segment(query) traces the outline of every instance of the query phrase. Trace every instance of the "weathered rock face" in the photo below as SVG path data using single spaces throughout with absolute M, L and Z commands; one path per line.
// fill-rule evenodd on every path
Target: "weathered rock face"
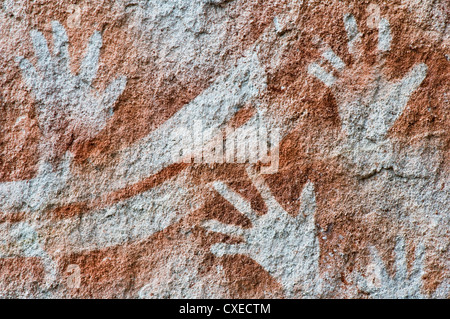
M 349 1 L 278 0 L 44 1 L 0 1 L 0 297 L 77 298 L 225 298 L 448 298 L 450 290 L 449 248 L 450 186 L 450 51 L 449 2 L 445 0 Z M 247 133 L 257 126 L 257 140 Z M 188 140 L 180 138 L 186 130 L 193 133 Z M 247 147 L 249 157 L 241 157 Z

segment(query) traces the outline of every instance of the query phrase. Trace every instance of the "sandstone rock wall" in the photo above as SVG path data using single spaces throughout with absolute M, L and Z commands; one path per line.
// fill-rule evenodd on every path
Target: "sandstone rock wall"
M 450 289 L 449 262 L 450 188 L 450 51 L 449 2 L 445 0 L 344 1 L 284 0 L 186 0 L 48 1 L 2 0 L 0 10 L 0 298 L 48 298 L 448 298 Z M 242 145 L 259 156 L 241 157 Z M 191 141 L 180 139 L 183 130 L 192 130 Z M 258 128 L 257 140 L 247 133 L 254 127 Z

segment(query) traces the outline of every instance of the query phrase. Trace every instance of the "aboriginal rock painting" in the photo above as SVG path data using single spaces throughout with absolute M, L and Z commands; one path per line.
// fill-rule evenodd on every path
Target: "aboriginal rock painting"
M 163 1 L 0 1 L 0 298 L 449 298 L 450 129 L 450 49 L 449 4 L 445 1 L 318 1 L 308 0 L 239 1 L 175 0 Z

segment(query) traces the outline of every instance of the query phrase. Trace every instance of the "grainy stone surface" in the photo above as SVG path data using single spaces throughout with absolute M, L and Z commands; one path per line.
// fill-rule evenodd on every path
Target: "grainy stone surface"
M 447 0 L 346 1 L 280 0 L 190 0 L 48 1 L 2 0 L 0 10 L 0 298 L 450 298 L 449 218 L 450 214 L 450 6 Z M 202 120 L 203 139 L 189 150 L 197 159 L 215 139 L 213 132 L 234 128 L 233 138 L 247 139 L 246 129 L 257 124 L 271 132 L 279 131 L 282 139 L 270 144 L 270 153 L 279 155 L 279 170 L 264 175 L 260 163 L 186 163 L 185 158 L 172 155 L 184 144 L 172 137 L 175 130 L 194 126 Z

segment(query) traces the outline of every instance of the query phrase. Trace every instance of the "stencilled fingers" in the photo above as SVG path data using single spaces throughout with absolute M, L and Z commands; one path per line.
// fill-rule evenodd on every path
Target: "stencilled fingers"
M 286 213 L 273 195 L 269 188 L 265 182 L 263 176 L 256 173 L 255 167 L 247 167 L 247 173 L 253 184 L 256 187 L 262 198 L 266 204 L 269 211 L 270 212 Z
M 342 59 L 334 52 L 331 48 L 327 47 L 322 54 L 323 58 L 325 58 L 336 70 L 340 72 L 344 71 L 344 70 L 346 66 Z
M 73 74 L 70 70 L 69 39 L 66 31 L 62 24 L 57 21 L 52 21 L 53 49 L 51 53 L 47 42 L 43 34 L 37 30 L 32 30 L 30 33 L 37 61 L 35 65 L 31 64 L 29 60 L 22 57 L 16 58 L 27 86 L 31 89 L 38 102 L 38 114 L 45 114 L 39 118 L 39 127 L 44 131 L 42 145 L 48 145 L 52 148 L 56 148 L 64 133 L 61 127 L 68 130 L 72 130 L 75 139 L 81 138 L 85 139 L 92 138 L 104 128 L 108 120 L 112 117 L 114 105 L 125 89 L 128 79 L 124 76 L 120 76 L 112 81 L 103 92 L 98 92 L 92 87 L 92 83 L 97 75 L 102 44 L 102 34 L 96 30 L 90 38 L 78 74 Z M 52 108 L 52 117 L 44 112 Z
M 46 76 L 52 75 L 53 71 L 53 67 L 52 58 L 48 46 L 47 41 L 44 36 L 41 32 L 33 29 L 30 33 L 37 60 L 37 66 L 42 73 Z
M 47 41 L 41 31 L 35 30 L 30 31 L 30 35 L 33 45 L 37 61 L 37 66 L 39 70 L 47 76 L 53 76 L 56 72 L 55 67 L 64 73 L 70 73 L 70 57 L 68 48 L 69 42 L 67 34 L 63 26 L 57 21 L 52 21 L 53 39 L 53 57 L 50 52 Z M 91 85 L 93 80 L 97 75 L 101 46 L 102 48 L 102 37 L 100 32 L 96 31 L 89 39 L 87 50 L 80 67 L 79 78 L 83 80 L 86 84 Z M 27 70 L 31 64 L 27 59 L 25 63 L 21 57 L 18 58 L 22 70 Z M 30 81 L 34 81 L 39 78 L 27 76 Z
M 361 39 L 361 35 L 358 29 L 358 27 L 356 19 L 353 14 L 346 14 L 343 20 L 345 29 L 347 33 L 348 40 L 347 45 L 348 43 L 348 51 L 352 54 L 357 56 L 359 52 L 360 54 Z
M 337 80 L 336 76 L 336 72 L 342 72 L 346 67 L 346 65 L 340 57 L 320 38 L 316 37 L 313 42 L 318 45 L 321 52 L 321 59 L 308 65 L 308 73 L 318 79 L 328 87 L 332 87 Z M 325 65 L 326 62 L 328 62 L 334 70 L 328 71 Z
M 404 238 L 398 237 L 394 250 L 395 255 L 394 266 L 395 267 L 393 276 L 390 274 L 385 263 L 378 252 L 374 247 L 369 247 L 371 252 L 374 270 L 374 274 L 376 277 L 376 285 L 370 279 L 363 277 L 358 271 L 354 275 L 357 286 L 364 291 L 369 292 L 372 298 L 423 298 L 424 296 L 421 291 L 422 285 L 422 279 L 424 263 L 424 247 L 420 245 L 416 247 L 414 264 L 409 272 L 405 242 Z
M 387 18 L 381 18 L 378 7 L 367 21 L 368 28 L 378 30 L 378 37 L 377 56 L 371 66 L 362 62 L 364 52 L 361 44 L 362 36 L 359 30 L 356 18 L 351 14 L 345 15 L 343 20 L 348 40 L 348 49 L 353 57 L 352 70 L 346 67 L 345 63 L 330 49 L 321 40 L 317 41 L 323 53 L 320 60 L 309 64 L 308 73 L 316 78 L 333 91 L 337 105 L 344 135 L 343 143 L 339 146 L 340 150 L 351 161 L 356 164 L 357 175 L 366 176 L 390 167 L 394 158 L 391 151 L 392 145 L 389 136 L 389 131 L 404 112 L 413 94 L 427 77 L 428 67 L 425 63 L 416 64 L 402 79 L 393 81 L 386 77 L 383 71 L 388 53 L 391 49 L 392 37 L 391 27 Z M 339 80 L 342 73 L 343 82 Z
M 384 18 L 381 18 L 379 24 L 379 29 L 378 27 L 379 32 L 378 39 L 378 49 L 381 53 L 384 52 L 390 51 L 391 47 L 391 43 L 392 39 L 391 32 L 390 24 L 388 20 Z
M 207 230 L 213 232 L 222 234 L 230 236 L 240 237 L 245 235 L 245 230 L 241 227 L 228 224 L 224 224 L 218 221 L 214 220 L 209 220 L 205 222 L 204 222 L 202 226 Z
M 70 69 L 70 57 L 68 48 L 69 46 L 69 42 L 67 34 L 63 26 L 57 21 L 52 21 L 53 36 L 54 48 L 53 52 L 55 59 L 55 61 L 60 69 L 65 72 L 68 73 Z
M 373 262 L 374 262 L 375 270 L 375 274 L 381 277 L 377 279 L 381 280 L 384 278 L 389 278 L 389 274 L 386 267 L 384 266 L 384 262 L 379 253 L 375 247 L 371 246 L 369 248 Z
M 319 80 L 326 86 L 330 88 L 331 87 L 335 84 L 336 80 L 335 76 L 331 73 L 326 71 L 319 63 L 310 63 L 308 67 L 308 73 L 313 76 L 317 78 Z
M 222 257 L 228 255 L 248 255 L 250 254 L 250 250 L 247 244 L 230 244 L 218 243 L 220 244 L 216 244 L 211 247 L 211 251 L 214 255 L 218 257 Z
M 413 268 L 411 272 L 412 274 L 421 278 L 424 272 L 425 258 L 425 249 L 424 245 L 421 244 L 416 247 L 415 252 L 415 259 L 413 264 Z
M 80 70 L 79 76 L 86 84 L 91 85 L 93 80 L 97 73 L 98 69 L 98 65 L 101 47 L 102 47 L 102 37 L 100 32 L 96 31 L 89 40 L 88 44 L 88 48 L 85 56 L 82 62 Z
M 428 67 L 424 62 L 416 65 L 400 80 L 394 83 L 389 86 L 389 93 L 387 103 L 382 102 L 382 106 L 389 109 L 383 113 L 386 117 L 380 118 L 375 114 L 371 117 L 377 117 L 372 120 L 373 123 L 382 122 L 384 124 L 376 126 L 383 128 L 382 135 L 385 135 L 403 113 L 412 95 L 419 87 L 427 76 Z
M 308 65 L 308 73 L 315 77 L 328 87 L 332 87 L 337 82 L 337 75 L 345 70 L 346 65 L 340 57 L 328 46 L 318 39 L 318 42 L 322 48 L 322 59 Z M 357 59 L 361 58 L 363 53 L 361 39 L 361 34 L 359 30 L 356 18 L 353 14 L 346 14 L 343 19 L 344 25 L 347 35 L 347 44 L 349 53 L 353 55 Z M 379 53 L 390 51 L 392 39 L 390 25 L 388 20 L 384 18 L 379 20 L 378 27 L 378 49 Z M 324 66 L 326 60 L 331 66 L 333 70 L 328 72 Z
M 395 277 L 399 280 L 406 280 L 408 274 L 407 273 L 407 259 L 405 246 L 405 242 L 403 238 L 399 238 L 394 249 L 396 258 L 394 263 L 395 267 Z
M 357 57 L 361 56 L 362 52 L 361 34 L 358 28 L 357 21 L 353 14 L 346 14 L 344 17 L 344 25 L 347 33 L 348 43 L 348 52 Z M 390 50 L 392 38 L 391 34 L 391 30 L 389 21 L 385 18 L 380 18 L 378 24 L 378 49 L 380 53 L 385 52 Z
M 395 274 L 396 280 L 400 281 L 400 282 L 408 280 L 408 279 L 413 280 L 417 278 L 419 282 L 423 272 L 425 254 L 423 245 L 418 245 L 415 250 L 415 258 L 411 270 L 408 272 L 407 252 L 404 238 L 400 237 L 397 241 L 395 248 L 395 254 L 396 256 L 394 266 L 395 264 Z
M 38 84 L 44 81 L 55 81 L 54 76 L 61 73 L 67 76 L 72 77 L 70 70 L 69 40 L 65 28 L 57 21 L 52 21 L 53 41 L 53 54 L 50 53 L 47 41 L 42 33 L 37 30 L 30 31 L 30 35 L 33 45 L 37 61 L 36 66 L 33 66 L 30 61 L 22 57 L 17 57 L 16 61 L 19 65 L 27 82 L 33 90 L 44 89 Z M 81 64 L 79 74 L 76 76 L 86 84 L 89 89 L 98 72 L 100 54 L 102 43 L 102 34 L 97 30 L 90 38 L 88 44 L 87 49 Z M 126 85 L 127 81 L 126 77 L 122 76 L 113 81 L 104 92 L 101 101 L 109 105 L 113 104 L 122 93 Z
M 314 219 L 316 208 L 314 185 L 308 181 L 304 187 L 300 196 L 301 203 L 299 214 L 295 217 L 288 214 L 275 199 L 261 175 L 256 173 L 253 167 L 249 167 L 247 172 L 254 185 L 265 202 L 268 211 L 265 215 L 257 217 L 254 211 L 250 209 L 250 204 L 239 195 L 230 190 L 227 186 L 220 182 L 214 183 L 214 188 L 227 200 L 244 215 L 252 219 L 252 227 L 247 229 L 234 225 L 224 224 L 215 220 L 205 221 L 202 226 L 209 231 L 239 238 L 244 242 L 235 244 L 218 243 L 211 246 L 210 251 L 219 258 L 228 255 L 244 255 L 251 258 L 265 269 L 277 280 L 281 283 L 287 295 L 292 296 L 292 282 L 306 278 L 315 278 L 319 273 L 319 264 L 320 250 L 316 232 Z M 319 293 L 319 285 L 313 289 L 312 294 Z M 304 262 L 306 256 L 313 258 L 312 262 Z M 281 269 L 289 269 L 293 271 L 286 272 Z M 311 293 L 307 288 L 304 293 Z
M 316 200 L 314 186 L 312 182 L 308 181 L 306 185 L 304 187 L 301 194 L 300 199 L 300 207 L 299 211 L 298 218 L 304 218 L 307 220 L 314 220 L 314 217 L 316 209 Z
M 401 105 L 406 106 L 406 104 L 409 100 L 414 91 L 420 86 L 426 77 L 428 69 L 427 64 L 421 63 L 414 66 L 410 72 L 401 80 L 395 84 L 396 89 L 393 91 L 397 93 L 401 100 L 400 103 Z
M 33 92 L 38 93 L 40 89 L 39 83 L 43 80 L 32 63 L 27 59 L 21 56 L 15 58 L 16 63 L 18 64 L 21 70 L 26 83 L 30 89 L 32 89 Z
M 240 212 L 246 216 L 253 224 L 258 220 L 258 216 L 251 207 L 250 203 L 232 190 L 222 182 L 214 182 L 214 189 L 225 199 L 231 204 Z
M 259 218 L 252 208 L 250 203 L 235 192 L 222 182 L 215 182 L 213 185 L 215 190 L 226 200 L 251 221 L 253 225 L 256 223 Z M 250 234 L 250 230 L 245 229 L 239 226 L 222 223 L 216 220 L 208 220 L 203 222 L 202 227 L 208 231 L 235 237 L 245 237 Z M 225 255 L 244 254 L 249 253 L 249 248 L 247 244 L 239 244 L 233 245 L 220 243 L 212 246 L 211 251 L 215 256 L 221 257 Z
M 108 112 L 109 116 L 113 116 L 113 107 L 115 103 L 122 94 L 125 89 L 127 82 L 127 78 L 124 76 L 120 76 L 111 83 L 102 94 L 101 102 L 101 106 L 102 104 L 104 109 Z

